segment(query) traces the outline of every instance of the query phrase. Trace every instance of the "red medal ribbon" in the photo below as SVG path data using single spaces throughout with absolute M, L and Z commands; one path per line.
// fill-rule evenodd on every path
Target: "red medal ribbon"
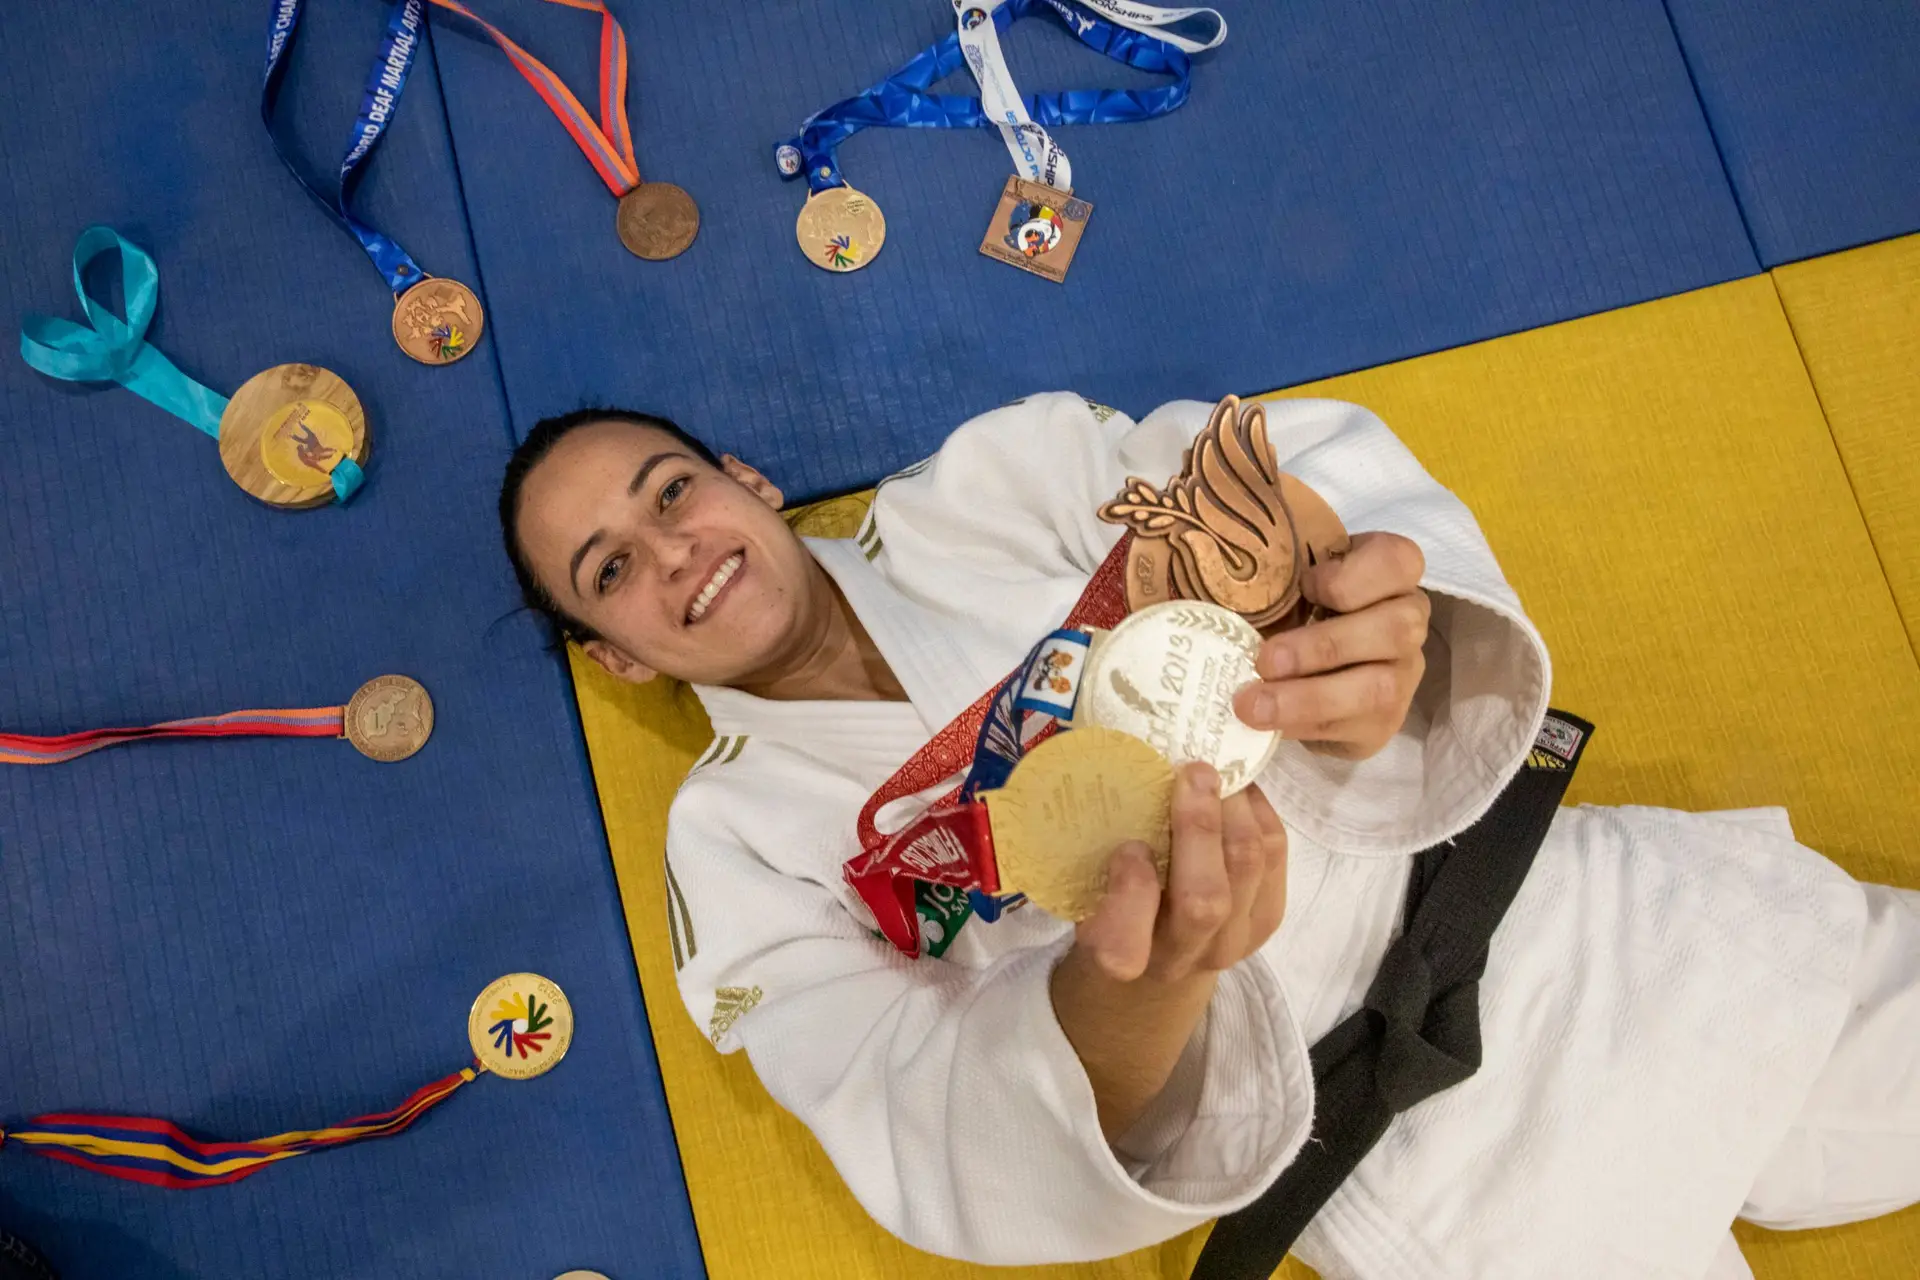
M 870 797 L 859 814 L 857 832 L 862 853 L 844 864 L 843 875 L 871 910 L 878 928 L 896 948 L 911 956 L 920 953 L 920 936 L 913 884 L 917 880 L 992 893 L 1000 892 L 986 805 L 960 799 L 960 782 L 900 831 L 884 835 L 874 821 L 880 808 L 964 773 L 971 763 L 987 712 L 1007 681 L 998 682 L 932 738 Z M 1124 534 L 1094 573 L 1062 627 L 1069 629 L 1110 629 L 1127 615 L 1125 568 L 1132 535 Z M 1053 721 L 1026 742 L 1035 746 L 1058 729 Z M 1007 680 L 1018 678 L 1018 669 Z
M 247 710 L 212 716 L 170 721 L 144 727 L 101 729 L 56 736 L 41 736 L 0 733 L 0 764 L 45 765 L 62 763 L 103 748 L 129 742 L 171 737 L 273 736 L 313 738 L 338 738 L 344 736 L 344 706 L 322 708 Z

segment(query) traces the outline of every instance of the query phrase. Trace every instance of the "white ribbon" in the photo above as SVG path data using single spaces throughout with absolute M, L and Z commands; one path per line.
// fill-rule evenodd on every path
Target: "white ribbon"
M 1223 43 L 1227 35 L 1227 22 L 1217 10 L 1204 7 L 1170 8 L 1127 0 L 1076 0 L 1081 4 L 1099 13 L 1116 24 L 1159 39 L 1190 54 L 1208 51 Z M 1166 28 L 1185 19 L 1208 14 L 1217 25 L 1213 37 L 1204 43 L 1171 33 Z
M 1032 121 L 1008 69 L 991 15 L 1005 0 L 953 0 L 959 39 L 968 65 L 980 88 L 984 111 L 997 125 L 1018 173 L 1027 178 L 1066 192 L 1072 190 L 1072 173 L 1069 158 L 1042 126 Z

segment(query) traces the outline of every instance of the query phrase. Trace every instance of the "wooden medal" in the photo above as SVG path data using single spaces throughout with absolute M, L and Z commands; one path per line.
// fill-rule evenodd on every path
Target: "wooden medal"
M 1147 845 L 1164 884 L 1171 850 L 1171 811 L 1174 771 L 1166 759 L 1140 739 L 1115 729 L 1083 728 L 1056 735 L 1030 750 L 1000 790 L 983 793 L 992 823 L 995 856 L 1002 892 L 1023 892 L 1039 907 L 1058 918 L 1077 922 L 1092 914 L 1105 891 L 1109 859 L 1121 844 L 1138 839 Z
M 574 1018 L 568 998 L 557 984 L 535 973 L 515 973 L 497 979 L 481 992 L 469 1011 L 469 1044 L 480 1067 L 509 1080 L 528 1080 L 551 1070 L 566 1054 L 573 1036 Z
M 484 313 L 476 295 L 462 283 L 443 277 L 428 277 L 406 289 L 397 299 L 392 319 L 392 333 L 400 349 L 411 358 L 426 365 L 445 365 L 461 359 L 474 349 L 484 328 Z
M 695 240 L 700 226 L 699 209 L 689 194 L 677 185 L 663 182 L 643 182 L 630 190 L 618 200 L 616 227 L 623 245 L 636 256 L 649 261 L 664 261 L 682 254 Z
M 420 683 L 406 676 L 388 675 L 374 678 L 356 691 L 345 710 L 343 730 L 352 745 L 369 758 L 385 763 L 399 762 L 417 753 L 431 736 L 434 724 L 434 709 L 430 696 Z
M 979 250 L 982 254 L 1062 284 L 1094 207 L 1089 202 L 1073 197 L 1071 193 L 1039 182 L 1009 175 Z
M 878 254 L 886 239 L 885 219 L 877 204 L 868 196 L 849 186 L 831 188 L 810 196 L 796 223 L 796 238 L 803 253 L 813 264 L 833 273 L 847 273 L 864 267 Z
M 223 465 L 236 484 L 256 499 L 284 509 L 311 509 L 334 500 L 331 473 L 345 459 L 364 465 L 370 447 L 363 407 L 349 386 L 332 371 L 308 364 L 283 364 L 251 377 L 231 398 L 219 424 L 218 444 Z

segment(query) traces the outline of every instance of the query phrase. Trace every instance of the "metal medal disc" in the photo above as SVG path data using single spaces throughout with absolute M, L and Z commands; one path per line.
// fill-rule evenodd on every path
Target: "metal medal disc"
M 885 241 L 886 229 L 884 216 L 872 198 L 846 185 L 811 195 L 796 222 L 796 239 L 810 262 L 830 272 L 845 273 L 863 268 L 877 255 Z
M 473 1004 L 468 1023 L 470 1045 L 478 1063 L 489 1072 L 513 1080 L 527 1080 L 551 1070 L 565 1055 L 573 1038 L 574 1020 L 570 1004 L 557 984 L 535 973 L 515 973 L 499 978 L 482 991 Z
M 331 474 L 347 458 L 364 465 L 370 447 L 365 413 L 356 395 L 338 375 L 313 364 L 283 364 L 254 375 L 231 398 L 219 424 L 218 446 L 222 462 L 234 482 L 252 497 L 284 509 L 313 509 L 335 500 Z
M 1255 663 L 1262 637 L 1250 623 L 1228 609 L 1205 602 L 1175 600 L 1134 613 L 1094 644 L 1082 681 L 1074 724 L 1121 730 L 1145 741 L 1176 766 L 1201 760 L 1221 774 L 1223 797 L 1245 788 L 1264 769 L 1278 747 L 1279 734 L 1246 726 L 1232 710 L 1234 693 L 1259 679 Z
M 555 1280 L 610 1280 L 603 1274 L 595 1271 L 585 1270 L 573 1270 L 556 1277 Z
M 392 335 L 402 351 L 411 358 L 426 365 L 445 365 L 461 359 L 475 349 L 484 328 L 484 312 L 476 295 L 460 282 L 441 277 L 427 277 L 410 287 L 398 297 L 392 318 Z
M 430 696 L 420 683 L 406 676 L 385 675 L 367 682 L 353 696 L 344 712 L 344 734 L 363 755 L 380 762 L 398 762 L 419 752 L 431 735 L 434 723 L 434 710 Z
M 695 240 L 700 226 L 700 211 L 690 195 L 677 185 L 663 182 L 645 182 L 634 187 L 618 200 L 616 229 L 624 246 L 637 257 L 652 261 L 664 261 L 682 254 Z
M 996 864 L 1002 892 L 1023 892 L 1039 907 L 1058 918 L 1077 922 L 1093 912 L 1105 891 L 1109 859 L 1118 846 L 1134 839 L 1147 843 L 1164 883 L 1170 854 L 1173 770 L 1165 758 L 1132 734 L 1097 727 L 1074 729 L 1043 741 L 1024 757 L 1001 789 L 984 793 L 991 821 Z

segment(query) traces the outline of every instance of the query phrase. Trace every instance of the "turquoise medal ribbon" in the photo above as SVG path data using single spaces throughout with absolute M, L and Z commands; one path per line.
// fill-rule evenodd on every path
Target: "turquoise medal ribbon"
M 88 325 L 54 317 L 30 315 L 22 323 L 21 355 L 30 366 L 52 378 L 81 383 L 115 382 L 217 440 L 229 399 L 184 375 L 162 352 L 144 340 L 157 305 L 158 273 L 151 256 L 107 226 L 92 226 L 82 233 L 73 252 L 73 281 Z M 125 321 L 88 292 L 83 279 L 86 267 L 97 257 L 116 250 L 121 257 L 121 278 L 127 313 Z M 364 470 L 350 458 L 342 458 L 329 476 L 338 502 L 346 502 L 364 483 Z

